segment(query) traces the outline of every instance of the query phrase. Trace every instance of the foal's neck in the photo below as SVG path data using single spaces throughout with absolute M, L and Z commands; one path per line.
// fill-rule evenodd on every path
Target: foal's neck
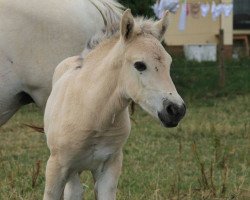
M 117 43 L 117 39 L 112 40 L 108 42 L 101 44 L 88 55 L 85 59 L 83 68 L 82 77 L 83 80 L 88 80 L 86 84 L 87 84 L 90 91 L 86 95 L 85 93 L 85 98 L 90 98 L 92 106 L 91 108 L 93 113 L 97 113 L 98 116 L 96 116 L 101 122 L 104 127 L 116 123 L 116 119 L 118 119 L 120 115 L 124 115 L 125 111 L 127 114 L 127 107 L 129 102 L 126 99 L 123 94 L 123 86 L 121 82 L 122 55 L 122 51 Z

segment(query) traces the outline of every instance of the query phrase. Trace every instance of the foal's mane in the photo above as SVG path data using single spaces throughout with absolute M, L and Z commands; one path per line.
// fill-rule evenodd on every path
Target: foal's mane
M 121 7 L 114 7 L 121 10 L 119 12 L 109 5 L 108 3 L 102 2 L 104 7 L 105 7 L 104 11 L 99 10 L 104 20 L 104 27 L 94 35 L 90 38 L 86 44 L 81 56 L 83 58 L 91 51 L 97 47 L 100 43 L 106 40 L 119 35 L 120 29 L 120 23 L 122 15 L 122 11 L 121 9 L 124 8 L 119 4 L 115 5 Z M 153 19 L 149 18 L 149 19 L 142 17 L 136 17 L 134 19 L 135 21 L 135 25 L 137 33 L 137 35 L 142 34 L 149 34 L 158 37 L 159 33 L 158 32 L 155 28 L 154 25 L 155 21 Z

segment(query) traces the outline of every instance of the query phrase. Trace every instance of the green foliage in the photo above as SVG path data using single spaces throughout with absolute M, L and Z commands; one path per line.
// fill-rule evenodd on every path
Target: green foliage
M 146 16 L 150 17 L 155 15 L 154 14 L 153 11 L 151 7 L 155 2 L 155 0 L 119 0 L 119 2 L 127 8 L 130 8 L 132 12 L 135 15 Z
M 180 94 L 184 96 L 184 98 L 188 99 L 192 101 L 203 99 L 208 101 L 215 97 L 231 97 L 242 94 L 250 93 L 250 59 L 244 59 L 236 61 L 227 61 L 225 64 L 225 72 L 226 80 L 225 87 L 221 88 L 218 86 L 219 80 L 219 70 L 217 62 L 203 62 L 201 63 L 193 61 L 188 61 L 182 58 L 173 58 L 173 62 L 171 68 L 171 76 Z

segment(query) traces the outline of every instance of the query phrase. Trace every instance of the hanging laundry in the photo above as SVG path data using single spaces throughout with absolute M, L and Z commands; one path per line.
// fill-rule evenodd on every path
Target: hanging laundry
M 179 7 L 179 0 L 159 0 L 161 1 L 157 1 L 152 7 L 153 10 L 155 14 L 159 20 L 163 16 L 165 11 L 168 10 L 172 13 L 176 13 L 176 12 Z
M 161 0 L 160 3 L 159 7 L 164 10 L 168 10 L 173 13 L 177 13 L 176 12 L 179 7 L 179 0 Z
M 199 17 L 199 13 L 200 9 L 199 3 L 191 3 L 190 6 L 191 16 L 195 18 L 198 18 Z
M 186 1 L 186 15 L 188 16 L 190 12 L 190 6 Z M 185 3 L 185 1 L 182 2 Z
M 222 7 L 225 16 L 227 17 L 230 16 L 231 13 L 233 9 L 233 4 L 231 3 L 229 4 L 224 4 L 222 5 L 223 9 Z
M 218 4 L 217 6 L 213 0 L 211 8 L 212 18 L 214 21 L 221 15 L 223 11 L 223 8 L 222 4 Z
M 179 29 L 180 31 L 184 31 L 186 27 L 187 10 L 187 5 L 186 0 L 184 0 L 181 6 L 181 10 L 179 22 Z
M 204 4 L 206 3 L 201 3 L 200 5 L 201 15 L 204 17 L 206 17 L 209 11 L 210 7 L 210 5 L 208 3 Z
M 212 19 L 215 20 L 216 20 L 216 15 L 217 17 L 216 10 L 216 5 L 214 1 L 212 3 L 211 9 Z
M 152 6 L 151 7 L 153 10 L 155 14 L 158 19 L 160 18 L 160 12 L 158 8 L 159 8 L 159 3 L 158 2 L 156 3 Z

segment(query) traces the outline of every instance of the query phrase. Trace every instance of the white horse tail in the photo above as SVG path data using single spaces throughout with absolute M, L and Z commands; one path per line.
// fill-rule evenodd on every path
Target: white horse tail
M 84 59 L 87 54 L 92 50 L 102 41 L 110 37 L 115 33 L 118 31 L 120 22 L 124 7 L 120 4 L 117 2 L 113 0 L 90 0 L 91 3 L 98 9 L 102 16 L 104 21 L 104 27 L 100 28 L 100 31 L 96 32 L 96 34 L 91 37 L 87 43 L 81 55 L 81 58 Z
M 90 0 L 91 3 L 98 9 L 102 16 L 104 21 L 105 26 L 107 26 L 110 24 L 117 23 L 117 21 L 119 21 L 122 15 L 124 8 L 124 6 L 117 2 L 113 0 Z

